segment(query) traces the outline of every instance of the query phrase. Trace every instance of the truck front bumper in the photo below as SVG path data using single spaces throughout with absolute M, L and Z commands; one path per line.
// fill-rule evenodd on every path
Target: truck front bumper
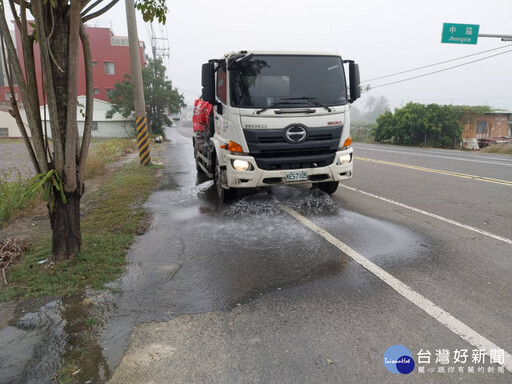
M 254 157 L 229 153 L 225 155 L 226 175 L 226 187 L 231 188 L 246 188 L 267 187 L 273 185 L 288 185 L 308 183 L 327 182 L 340 181 L 350 179 L 353 173 L 353 148 L 348 148 L 336 152 L 335 158 L 332 164 L 328 166 L 313 168 L 292 169 L 282 170 L 263 170 L 258 167 Z M 250 170 L 244 171 L 237 170 L 232 166 L 235 160 L 247 161 L 250 165 Z M 301 178 L 307 177 L 307 179 L 295 180 L 290 180 L 290 176 L 295 176 L 299 174 Z M 340 163 L 340 157 L 345 159 L 350 158 L 348 163 Z

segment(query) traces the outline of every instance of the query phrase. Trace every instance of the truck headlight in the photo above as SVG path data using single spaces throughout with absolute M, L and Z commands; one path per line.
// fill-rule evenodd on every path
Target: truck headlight
M 251 164 L 247 161 L 238 159 L 234 159 L 232 163 L 234 169 L 238 171 L 246 171 L 251 170 Z
M 348 154 L 343 154 L 339 156 L 338 161 L 338 165 L 342 165 L 349 164 L 352 160 L 352 154 L 350 153 L 346 153 Z

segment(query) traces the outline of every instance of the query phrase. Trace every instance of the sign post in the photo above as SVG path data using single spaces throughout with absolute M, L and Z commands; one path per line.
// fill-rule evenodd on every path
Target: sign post
M 496 38 L 500 38 L 502 42 L 503 41 L 512 41 L 512 35 L 493 34 L 479 34 L 479 37 L 485 37 Z
M 443 23 L 442 43 L 463 44 L 477 44 L 478 35 L 479 29 L 479 25 L 465 24 Z

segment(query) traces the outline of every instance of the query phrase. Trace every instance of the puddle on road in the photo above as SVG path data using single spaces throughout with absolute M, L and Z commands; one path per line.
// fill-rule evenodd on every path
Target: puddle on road
M 103 355 L 99 342 L 102 327 L 106 321 L 106 314 L 108 310 L 114 303 L 114 296 L 107 291 L 104 292 L 89 292 L 86 301 L 84 296 L 73 296 L 49 302 L 34 312 L 23 313 L 18 319 L 11 321 L 10 325 L 0 330 L 0 381 L 7 384 L 28 383 L 47 383 L 55 381 L 62 365 L 71 362 L 77 365 L 79 370 L 73 377 L 76 382 L 85 383 L 102 383 L 110 376 L 110 369 Z
M 367 273 L 323 239 L 281 210 L 283 205 L 291 207 L 381 266 L 401 266 L 405 262 L 421 259 L 425 254 L 421 238 L 410 230 L 388 222 L 364 216 L 345 210 L 328 195 L 316 188 L 306 189 L 298 187 L 273 187 L 269 193 L 262 191 L 255 191 L 223 205 L 216 201 L 214 186 L 205 184 L 195 198 L 182 193 L 175 195 L 170 203 L 173 217 L 180 221 L 181 227 L 172 230 L 182 239 L 180 243 L 170 243 L 169 248 L 178 248 L 185 255 L 182 260 L 184 267 L 172 289 L 180 293 L 176 298 L 177 313 L 195 313 L 211 310 L 223 310 L 254 299 L 280 288 L 292 287 L 331 276 L 341 276 L 345 283 L 356 289 L 370 289 Z M 181 275 L 200 282 L 200 286 L 188 288 L 186 281 L 180 281 Z
M 316 264 L 299 272 L 294 272 L 292 276 L 281 273 L 281 278 L 269 282 L 263 286 L 254 277 L 253 271 L 246 270 L 244 271 L 238 271 L 234 277 L 234 283 L 233 287 L 241 292 L 238 297 L 226 303 L 226 307 L 230 308 L 250 302 L 260 297 L 279 290 L 296 287 L 315 280 L 337 275 L 347 268 L 349 262 L 338 258 Z
M 345 210 L 327 194 L 316 188 L 307 189 L 288 187 L 273 187 L 270 193 L 260 193 L 240 199 L 222 207 L 220 214 L 225 217 L 239 220 L 238 226 L 243 227 L 246 220 L 250 220 L 253 233 L 264 234 L 267 224 L 260 226 L 258 222 L 270 217 L 275 218 L 281 216 L 288 218 L 281 208 L 281 205 L 286 205 L 306 217 L 315 222 L 324 229 L 340 239 L 372 261 L 382 264 L 390 264 L 413 260 L 421 258 L 427 241 L 418 234 L 407 228 L 385 221 L 361 215 L 355 212 Z M 233 233 L 226 227 L 225 232 Z M 290 225 L 285 223 L 281 225 Z

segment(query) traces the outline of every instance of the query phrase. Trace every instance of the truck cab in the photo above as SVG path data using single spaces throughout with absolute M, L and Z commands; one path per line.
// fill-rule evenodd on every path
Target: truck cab
M 340 181 L 351 178 L 353 173 L 349 104 L 360 97 L 358 65 L 351 61 L 343 61 L 339 55 L 323 53 L 257 52 L 242 51 L 229 53 L 221 59 L 212 59 L 202 67 L 202 99 L 213 105 L 210 132 L 201 148 L 194 150 L 197 168 L 215 180 L 219 197 L 224 200 L 238 188 L 253 188 L 284 184 L 313 183 L 327 193 L 334 193 Z M 350 93 L 347 88 L 344 63 L 349 63 Z

